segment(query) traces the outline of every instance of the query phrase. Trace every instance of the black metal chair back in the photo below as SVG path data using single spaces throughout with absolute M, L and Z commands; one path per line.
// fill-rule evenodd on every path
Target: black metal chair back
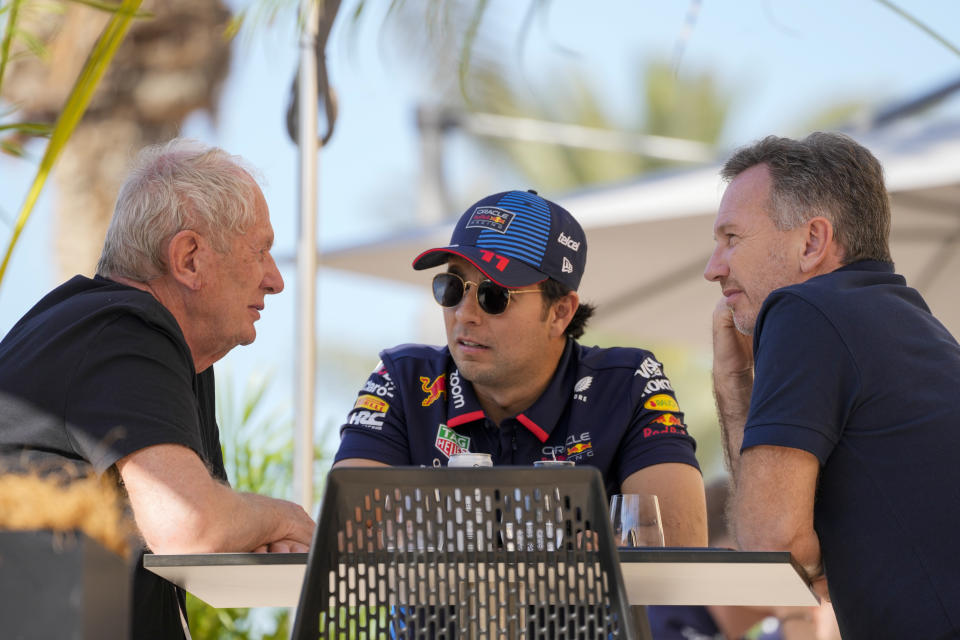
M 346 638 L 361 640 L 388 637 L 415 639 L 493 638 L 580 639 L 634 638 L 633 623 L 610 529 L 604 489 L 599 471 L 591 468 L 534 469 L 527 467 L 489 468 L 392 468 L 336 469 L 329 473 L 314 540 L 309 556 L 293 636 L 296 640 Z

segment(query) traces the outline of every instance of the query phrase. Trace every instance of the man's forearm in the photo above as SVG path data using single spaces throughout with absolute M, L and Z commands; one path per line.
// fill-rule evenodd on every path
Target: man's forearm
M 713 388 L 721 430 L 721 440 L 727 466 L 736 488 L 740 464 L 740 453 L 744 431 L 750 405 L 754 375 L 753 370 L 754 363 L 752 337 L 742 333 L 736 328 L 731 311 L 726 306 L 725 301 L 720 301 L 713 313 Z
M 208 552 L 251 551 L 268 547 L 273 543 L 284 541 L 288 544 L 298 544 L 304 550 L 309 546 L 313 532 L 313 522 L 300 506 L 288 501 L 252 493 L 239 493 L 221 484 L 219 505 L 211 504 L 194 528 L 205 533 L 199 536 L 196 544 L 204 546 Z
M 178 445 L 156 445 L 131 454 L 117 463 L 131 503 L 137 525 L 146 543 L 156 553 L 188 553 L 250 551 L 281 541 L 294 541 L 305 549 L 311 541 L 314 525 L 308 515 L 297 504 L 254 494 L 239 493 L 213 479 L 194 452 Z
M 816 456 L 804 450 L 770 445 L 757 445 L 746 450 L 740 460 L 741 475 L 739 483 L 732 497 L 731 522 L 739 548 L 746 550 L 789 550 L 795 559 L 815 582 L 823 575 L 819 540 L 814 527 L 814 504 L 820 464 Z
M 713 389 L 721 431 L 721 439 L 726 465 L 736 485 L 739 472 L 740 452 L 743 440 L 745 423 L 748 415 L 752 391 L 753 377 L 752 370 L 737 372 L 719 372 L 714 368 L 713 375 Z

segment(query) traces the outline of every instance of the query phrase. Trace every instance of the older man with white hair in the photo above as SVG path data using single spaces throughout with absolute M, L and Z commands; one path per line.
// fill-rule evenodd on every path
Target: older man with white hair
M 266 295 L 279 293 L 285 284 L 270 253 L 274 237 L 264 196 L 243 161 L 218 149 L 180 139 L 144 150 L 120 191 L 95 278 L 77 276 L 45 295 L 0 342 L 0 450 L 41 470 L 71 467 L 113 475 L 124 487 L 145 546 L 156 553 L 306 551 L 315 525 L 302 508 L 291 502 L 231 490 L 226 480 L 215 416 L 213 364 L 236 346 L 253 342 Z M 184 593 L 146 570 L 138 563 L 135 576 L 131 638 L 183 638 L 185 634 Z

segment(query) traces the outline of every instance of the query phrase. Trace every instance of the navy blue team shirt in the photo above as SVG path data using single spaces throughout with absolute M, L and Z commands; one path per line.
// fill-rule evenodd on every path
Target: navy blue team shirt
M 685 463 L 697 468 L 694 439 L 688 434 L 670 382 L 652 353 L 640 349 L 584 347 L 570 338 L 548 387 L 532 406 L 498 426 L 486 417 L 469 382 L 460 375 L 447 347 L 403 345 L 381 352 L 381 362 L 367 381 L 341 430 L 341 443 L 335 459 L 366 458 L 397 466 L 445 466 L 451 454 L 463 451 L 491 453 L 494 465 L 528 465 L 538 460 L 565 459 L 600 469 L 608 494 L 618 493 L 624 478 L 645 467 L 661 463 Z
M 956 542 L 960 524 L 960 345 L 931 313 L 920 295 L 887 263 L 864 261 L 771 293 L 760 310 L 754 335 L 755 381 L 742 449 L 762 444 L 804 449 L 817 457 L 821 466 L 814 518 L 831 596 L 843 638 L 960 638 L 960 551 Z

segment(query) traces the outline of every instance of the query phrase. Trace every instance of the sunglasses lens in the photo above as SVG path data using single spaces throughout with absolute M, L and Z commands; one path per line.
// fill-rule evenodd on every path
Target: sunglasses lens
M 464 291 L 464 283 L 460 278 L 453 274 L 449 273 L 438 273 L 433 280 L 433 295 L 437 303 L 444 307 L 453 307 L 457 305 L 463 297 Z
M 481 308 L 487 313 L 493 315 L 501 314 L 506 310 L 509 300 L 509 290 L 499 286 L 488 280 L 486 280 L 478 286 L 478 301 Z

